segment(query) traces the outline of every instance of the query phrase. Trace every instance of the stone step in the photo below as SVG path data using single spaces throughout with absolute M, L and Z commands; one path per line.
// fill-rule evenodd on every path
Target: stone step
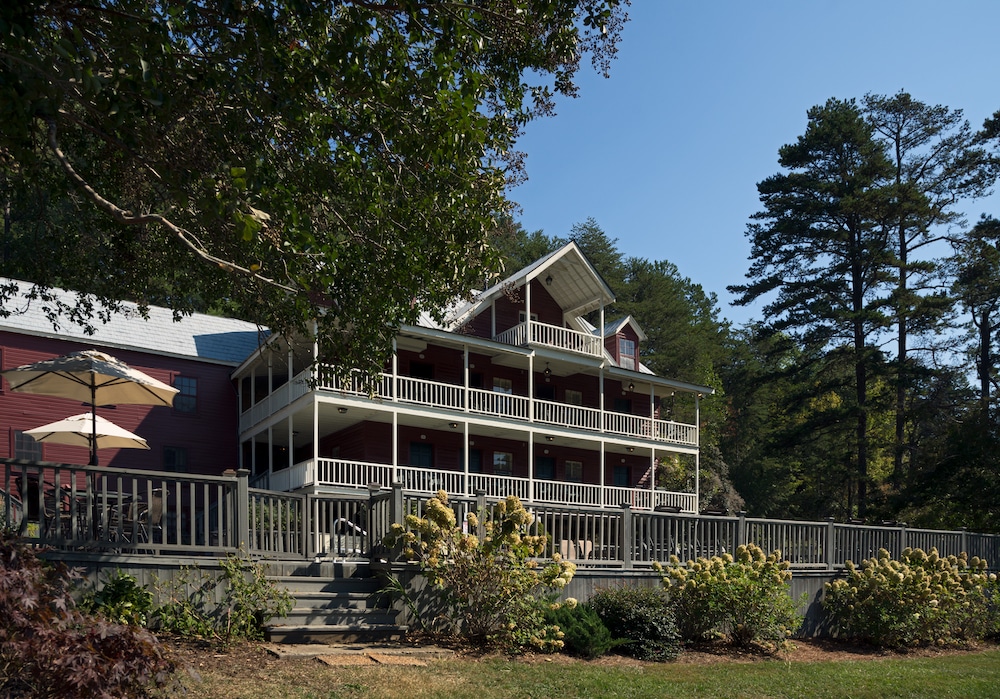
M 379 609 L 357 609 L 345 608 L 336 609 L 304 607 L 295 607 L 283 617 L 273 619 L 269 621 L 269 626 L 293 626 L 316 625 L 326 626 L 333 625 L 342 626 L 359 625 L 394 625 L 398 614 L 395 610 Z
M 267 640 L 273 643 L 292 644 L 337 643 L 375 643 L 401 640 L 406 633 L 409 627 L 391 624 L 363 624 L 337 625 L 310 624 L 301 625 L 268 626 L 266 630 Z

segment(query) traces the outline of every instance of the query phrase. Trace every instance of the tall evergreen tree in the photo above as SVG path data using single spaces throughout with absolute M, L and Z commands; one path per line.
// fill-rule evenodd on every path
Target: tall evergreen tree
M 853 371 L 851 410 L 855 426 L 851 458 L 854 464 L 857 511 L 862 518 L 866 514 L 869 473 L 869 387 L 883 363 L 877 342 L 886 325 L 887 286 L 893 267 L 893 253 L 883 225 L 891 202 L 892 164 L 855 101 L 830 100 L 809 110 L 806 132 L 795 142 L 779 149 L 779 163 L 785 170 L 757 184 L 764 209 L 755 214 L 746 232 L 752 243 L 749 283 L 730 287 L 744 306 L 764 296 L 772 296 L 763 311 L 775 330 L 789 332 L 804 344 L 808 354 L 834 349 L 822 361 L 830 362 L 846 353 Z
M 960 111 L 939 105 L 932 106 L 913 99 L 908 93 L 902 91 L 891 97 L 868 94 L 863 101 L 865 116 L 874 129 L 876 138 L 885 143 L 893 168 L 894 201 L 885 224 L 893 236 L 896 261 L 895 289 L 891 298 L 891 311 L 896 329 L 894 474 L 898 483 L 909 459 L 908 446 L 913 441 L 907 437 L 907 399 L 911 389 L 925 368 L 910 355 L 914 336 L 933 338 L 953 303 L 940 274 L 940 264 L 927 251 L 948 234 L 948 226 L 959 223 L 962 215 L 956 208 L 961 201 L 983 196 L 991 183 L 989 160 L 984 149 L 975 144 L 975 135 Z

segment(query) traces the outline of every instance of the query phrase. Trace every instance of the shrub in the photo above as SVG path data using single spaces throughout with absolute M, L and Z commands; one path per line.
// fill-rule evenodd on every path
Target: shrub
M 607 627 L 612 637 L 623 639 L 622 650 L 627 654 L 642 660 L 664 661 L 674 659 L 680 651 L 680 639 L 669 598 L 662 589 L 649 587 L 622 586 L 598 589 L 587 603 Z
M 483 537 L 461 531 L 444 490 L 426 502 L 425 516 L 406 515 L 405 526 L 395 523 L 385 542 L 390 548 L 402 544 L 406 555 L 420 565 L 422 573 L 443 598 L 447 623 L 472 643 L 512 650 L 528 647 L 544 650 L 557 650 L 563 646 L 556 629 L 545 623 L 543 606 L 540 601 L 547 593 L 561 590 L 573 576 L 576 566 L 554 554 L 547 562 L 536 560 L 546 551 L 546 537 L 527 534 L 534 517 L 524 509 L 518 498 L 511 496 L 497 504 L 490 518 L 483 525 Z M 476 531 L 480 524 L 477 515 L 470 513 L 467 518 L 470 532 Z
M 564 651 L 590 660 L 604 655 L 624 641 L 614 639 L 609 630 L 595 610 L 591 606 L 578 604 L 575 599 L 571 598 L 562 603 L 553 603 L 546 612 L 545 621 L 557 627 L 563 633 Z
M 49 563 L 38 558 L 32 549 L 10 533 L 0 534 L 0 557 L 3 566 L 0 572 L 0 695 L 16 697 L 146 697 L 152 687 L 166 685 L 173 667 L 156 638 L 143 629 L 111 623 L 103 619 L 88 616 L 75 606 L 71 589 L 80 576 L 58 563 Z
M 758 643 L 779 647 L 802 622 L 796 611 L 796 602 L 791 599 L 788 588 L 791 573 L 788 562 L 781 560 L 780 550 L 766 556 L 756 544 L 737 547 L 735 558 L 728 554 L 681 563 L 673 555 L 667 568 L 655 564 L 674 607 L 680 633 L 685 641 L 703 640 L 715 637 L 727 637 L 732 644 L 742 648 Z
M 906 548 L 898 560 L 893 560 L 885 549 L 880 550 L 878 556 L 862 561 L 859 568 L 848 560 L 846 578 L 827 584 L 823 604 L 837 634 L 891 648 L 930 643 L 945 645 L 994 636 L 1000 628 L 998 617 L 997 576 L 986 572 L 987 562 L 974 556 L 970 561 L 966 555 L 941 557 L 934 548 L 928 554 L 920 549 Z
M 147 625 L 148 617 L 153 605 L 153 596 L 151 592 L 138 584 L 138 580 L 132 575 L 118 569 L 110 575 L 101 589 L 84 595 L 80 604 L 81 609 L 87 613 L 98 614 L 115 623 L 144 627 Z
M 264 637 L 264 624 L 272 617 L 285 615 L 292 609 L 294 601 L 287 590 L 280 589 L 266 577 L 266 566 L 243 555 L 230 554 L 221 563 L 224 575 L 217 579 L 194 568 L 183 568 L 178 575 L 169 581 L 156 580 L 159 597 L 166 600 L 153 612 L 158 628 L 175 634 L 229 643 L 241 639 L 258 640 Z M 215 606 L 212 602 L 215 588 L 224 585 L 223 601 Z

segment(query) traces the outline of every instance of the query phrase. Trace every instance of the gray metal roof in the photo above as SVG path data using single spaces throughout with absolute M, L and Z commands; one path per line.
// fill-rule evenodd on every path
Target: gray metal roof
M 126 312 L 112 315 L 108 323 L 93 320 L 94 334 L 89 336 L 82 325 L 64 317 L 57 318 L 58 327 L 54 328 L 45 311 L 46 306 L 53 306 L 40 300 L 29 301 L 23 297 L 33 286 L 29 283 L 0 278 L 0 284 L 14 282 L 21 291 L 2 307 L 11 314 L 7 317 L 0 317 L 0 331 L 6 331 L 74 341 L 96 346 L 138 350 L 160 355 L 190 358 L 236 366 L 254 351 L 268 334 L 266 330 L 248 322 L 203 314 L 188 315 L 175 322 L 170 309 L 150 305 L 147 320 L 140 316 L 134 304 L 125 304 Z M 53 288 L 51 294 L 69 305 L 76 304 L 77 293 Z

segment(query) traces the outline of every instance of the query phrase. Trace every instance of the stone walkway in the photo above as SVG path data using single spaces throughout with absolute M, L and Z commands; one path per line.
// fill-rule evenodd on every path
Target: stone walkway
M 263 646 L 269 653 L 280 659 L 294 658 L 313 659 L 328 665 L 396 665 L 425 666 L 432 660 L 453 657 L 455 652 L 435 646 L 406 646 L 394 644 L 277 644 L 271 643 Z

